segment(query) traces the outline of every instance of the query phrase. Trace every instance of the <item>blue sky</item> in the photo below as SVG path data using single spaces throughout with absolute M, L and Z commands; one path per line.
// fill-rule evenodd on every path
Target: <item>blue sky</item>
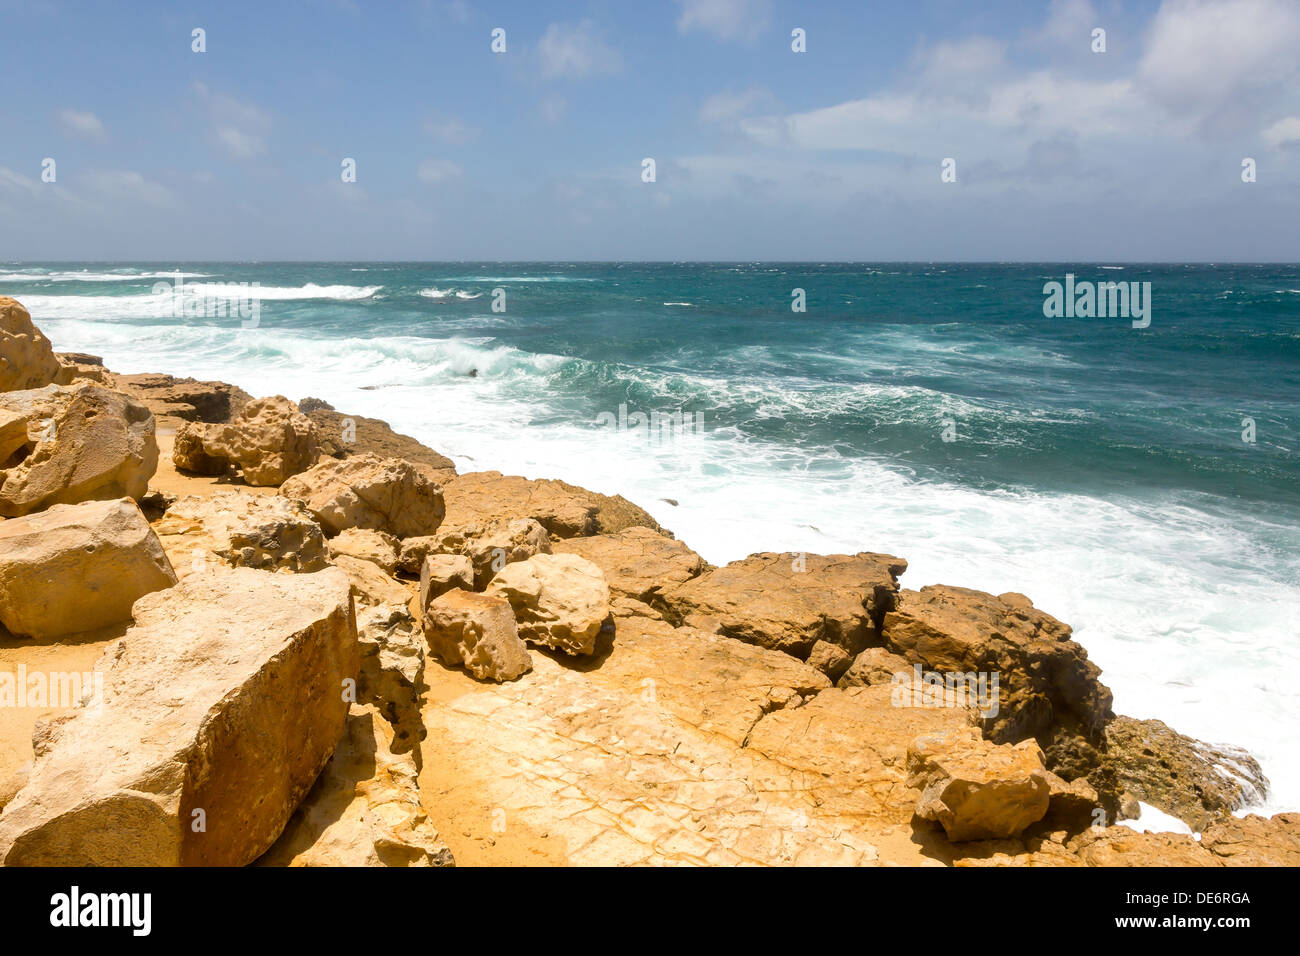
M 0 161 L 0 259 L 809 259 L 1298 260 L 1300 252 L 1300 3 L 1284 0 L 810 2 L 771 0 L 483 3 L 424 0 L 200 4 L 0 2 L 0 35 L 6 36 Z M 340 182 L 342 159 L 356 159 L 357 182 Z M 940 163 L 955 158 L 957 182 L 941 183 Z M 506 30 L 506 53 L 491 52 L 491 30 Z M 657 182 L 640 180 L 644 157 L 656 159 Z M 1256 160 L 1257 182 L 1240 181 L 1244 157 Z M 806 30 L 807 53 L 790 50 L 795 27 Z M 1093 29 L 1106 29 L 1106 53 L 1091 51 Z M 206 53 L 190 50 L 195 27 L 206 30 Z M 41 181 L 44 159 L 55 159 L 56 182 Z

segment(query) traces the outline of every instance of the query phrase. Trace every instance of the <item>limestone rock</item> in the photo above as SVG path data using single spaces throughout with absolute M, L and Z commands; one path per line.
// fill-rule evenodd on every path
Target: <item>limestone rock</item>
M 808 658 L 808 664 L 825 674 L 831 681 L 837 681 L 848 670 L 854 659 L 842 647 L 819 639 L 813 646 Z
M 1212 745 L 1178 733 L 1159 720 L 1139 720 L 1119 715 L 1106 728 L 1106 763 L 1114 768 L 1119 785 L 1142 801 L 1182 820 L 1197 832 L 1204 830 L 1213 820 L 1255 803 L 1263 802 L 1268 790 L 1268 782 L 1256 760 L 1244 750 L 1228 745 Z
M 57 506 L 36 514 L 0 522 L 0 620 L 11 633 L 45 640 L 76 632 L 88 631 L 129 620 L 134 600 L 176 583 L 177 577 L 155 534 L 132 499 Z
M 371 562 L 379 567 L 387 574 L 393 574 L 396 569 L 400 542 L 392 536 L 383 532 L 370 529 L 348 528 L 329 541 L 329 551 L 332 556 L 347 555 Z
M 275 486 L 310 467 L 319 455 L 316 425 L 291 402 L 280 395 L 248 402 L 229 423 L 208 424 L 188 422 L 177 433 L 172 457 L 177 468 L 201 474 L 222 474 L 233 466 L 239 468 L 246 484 L 257 486 Z
M 447 592 L 431 601 L 424 611 L 423 628 L 431 653 L 450 666 L 462 666 L 478 680 L 502 682 L 513 680 L 532 668 L 531 656 L 519 636 L 511 605 L 504 597 L 481 594 L 456 589 Z
M 425 556 L 431 554 L 459 554 L 469 558 L 473 567 L 473 587 L 480 589 L 508 563 L 525 560 L 537 554 L 550 554 L 552 549 L 549 536 L 540 523 L 532 519 L 516 519 L 492 521 L 464 526 L 442 526 L 437 534 L 406 539 L 403 543 L 398 565 L 415 573 L 419 572 Z
M 143 496 L 159 459 L 151 412 L 120 394 L 91 384 L 65 387 L 53 385 L 41 389 L 0 393 L 0 435 L 5 434 L 4 423 L 18 416 L 25 424 L 28 439 L 19 447 L 12 449 L 0 468 L 0 515 L 12 517 L 42 510 L 52 505 Z
M 911 673 L 913 667 L 905 658 L 880 647 L 866 648 L 859 653 L 847 670 L 837 680 L 837 686 L 844 687 L 890 684 L 898 673 Z
M 1226 866 L 1266 866 L 1293 867 L 1300 866 L 1300 813 L 1282 813 L 1268 819 L 1252 813 L 1243 817 L 1226 817 L 1217 820 L 1201 834 L 1201 844 Z
M 151 411 L 156 417 L 198 422 L 219 423 L 228 422 L 237 417 L 242 408 L 253 400 L 251 395 L 239 388 L 222 382 L 202 381 L 162 374 L 145 373 L 113 376 L 114 387 Z
M 1050 799 L 1049 784 L 1041 752 L 1036 742 L 1026 741 L 1016 745 L 998 745 L 985 740 L 977 729 L 969 728 L 918 737 L 907 752 L 908 785 L 923 790 L 915 812 L 920 819 L 938 821 L 951 841 L 987 840 L 1015 837 L 1047 814 Z
M 49 341 L 33 323 L 27 309 L 11 297 L 0 296 L 0 391 L 36 389 L 58 383 L 66 377 L 61 364 L 55 355 Z
M 292 817 L 277 843 L 257 862 L 259 866 L 454 866 L 453 856 L 439 836 L 421 805 L 415 766 L 409 755 L 402 755 L 390 749 L 391 731 L 373 706 L 353 705 L 348 715 L 344 736 L 313 788 Z
M 357 623 L 361 657 L 358 689 L 360 702 L 374 704 L 392 729 L 392 748 L 394 753 L 413 752 L 417 768 L 419 763 L 418 743 L 426 736 L 420 714 L 424 683 L 425 659 L 425 639 L 408 609 L 401 605 L 380 605 L 357 612 Z
M 298 404 L 300 408 L 317 426 L 322 454 L 339 459 L 365 454 L 372 454 L 384 458 L 399 458 L 419 466 L 422 472 L 437 484 L 442 484 L 456 475 L 455 465 L 450 459 L 410 437 L 393 431 L 387 423 L 364 416 L 340 413 L 319 400 L 305 399 Z
M 604 622 L 610 615 L 610 590 L 600 569 L 593 563 L 576 555 L 562 554 L 539 554 L 525 561 L 509 564 L 491 580 L 485 593 L 506 598 L 513 607 L 520 637 L 531 643 L 556 649 L 572 655 L 593 654 L 596 639 Z
M 469 591 L 474 589 L 474 571 L 469 558 L 459 554 L 429 554 L 423 561 L 420 572 L 419 597 L 419 606 L 422 611 L 427 608 L 431 601 L 447 592 L 457 588 Z
M 1104 828 L 1089 828 L 1067 844 L 1086 865 L 1100 867 L 1212 867 L 1222 865 L 1221 860 L 1191 837 L 1183 834 L 1138 832 L 1124 826 L 1112 826 Z
M 948 674 L 981 673 L 999 676 L 997 709 L 983 720 L 984 733 L 994 743 L 1014 743 L 1033 736 L 1045 751 L 1048 767 L 1068 780 L 1087 775 L 1099 765 L 1105 723 L 1113 717 L 1111 692 L 1099 681 L 1100 669 L 1088 661 L 1085 649 L 1071 639 L 1071 627 L 1034 608 L 1025 596 L 1011 593 L 996 596 L 968 589 L 938 585 L 901 593 L 897 608 L 885 615 L 883 630 L 887 648 L 930 671 Z
M 180 576 L 204 570 L 209 563 L 227 564 L 231 566 L 297 572 L 311 572 L 323 569 L 327 564 L 325 539 L 321 528 L 299 502 L 275 496 L 227 492 L 206 496 L 187 496 L 172 503 L 154 527 Z
M 634 526 L 617 533 L 565 539 L 555 542 L 550 549 L 555 553 L 576 554 L 589 560 L 601 568 L 613 594 L 646 602 L 664 585 L 684 583 L 699 574 L 706 568 L 703 559 L 683 543 L 643 526 Z
M 689 624 L 805 659 L 817 641 L 824 640 L 854 654 L 871 644 L 879 644 L 878 626 L 883 615 L 894 606 L 898 576 L 907 568 L 905 560 L 882 554 L 830 555 L 760 553 L 707 572 L 681 584 L 665 586 L 654 601 L 672 622 Z
M 410 601 L 412 594 L 405 584 L 384 572 L 382 568 L 372 562 L 348 555 L 336 555 L 331 563 L 345 572 L 352 586 L 352 593 L 359 604 L 370 606 L 393 604 L 403 605 Z
M 337 534 L 349 528 L 366 528 L 385 532 L 399 538 L 433 534 L 444 519 L 445 511 L 442 491 L 410 463 L 399 459 L 381 459 L 371 454 L 341 460 L 325 460 L 309 470 L 286 481 L 280 488 L 281 495 L 302 500 L 328 533 Z
M 202 865 L 242 866 L 268 850 L 327 762 L 343 732 L 348 708 L 342 692 L 345 680 L 358 675 L 356 626 L 345 576 L 335 568 L 308 575 L 285 575 L 240 568 L 192 577 L 174 587 L 139 599 L 134 608 L 135 626 L 105 652 L 103 706 L 81 710 L 59 727 L 56 742 L 37 757 L 29 782 L 0 816 L 0 861 L 7 865 L 115 866 Z M 191 826 L 201 818 L 207 829 Z
M 487 523 L 503 517 L 536 519 L 551 534 L 559 538 L 566 538 L 616 532 L 632 526 L 645 526 L 657 531 L 664 531 L 650 515 L 620 496 L 607 496 L 552 479 L 534 480 L 488 471 L 467 473 L 450 480 L 444 486 L 450 525 L 459 526 Z

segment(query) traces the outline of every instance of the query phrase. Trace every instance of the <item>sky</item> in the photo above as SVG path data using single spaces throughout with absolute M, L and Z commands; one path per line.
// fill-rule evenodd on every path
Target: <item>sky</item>
M 0 260 L 803 260 L 1300 261 L 1300 0 L 1005 0 L 843 0 L 603 0 L 476 3 L 465 0 L 131 3 L 0 0 Z M 1254 160 L 1255 182 L 1242 182 L 1245 159 Z M 343 182 L 345 159 L 355 161 L 355 182 Z M 504 52 L 492 50 L 494 30 L 504 30 Z M 645 159 L 654 159 L 654 182 L 643 181 Z

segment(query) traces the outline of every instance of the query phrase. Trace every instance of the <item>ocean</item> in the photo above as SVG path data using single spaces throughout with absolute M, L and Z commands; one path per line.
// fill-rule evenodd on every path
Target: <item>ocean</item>
M 1298 265 L 610 263 L 9 263 L 0 266 L 0 292 L 22 300 L 58 350 L 99 353 L 116 372 L 157 371 L 235 383 L 252 393 L 323 398 L 342 411 L 377 417 L 452 457 L 460 468 L 552 477 L 631 498 L 714 564 L 762 550 L 889 552 L 909 559 L 904 587 L 938 583 L 1029 594 L 1037 606 L 1069 623 L 1114 692 L 1117 713 L 1162 719 L 1183 733 L 1252 750 L 1273 784 L 1266 812 L 1300 809 L 1300 684 L 1292 678 L 1300 668 L 1300 269 Z M 1151 283 L 1146 318 L 1045 315 L 1045 286 L 1070 272 L 1077 282 Z M 256 283 L 256 318 L 173 307 L 179 298 L 205 306 L 238 299 L 229 283 Z M 178 296 L 153 291 L 180 271 L 186 290 Z

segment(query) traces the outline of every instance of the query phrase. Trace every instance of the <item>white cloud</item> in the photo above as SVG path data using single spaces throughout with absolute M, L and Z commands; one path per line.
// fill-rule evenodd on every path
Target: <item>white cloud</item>
M 196 83 L 194 88 L 200 99 L 208 108 L 212 124 L 210 134 L 213 141 L 235 159 L 246 160 L 265 152 L 266 145 L 265 141 L 271 126 L 271 115 L 255 105 L 242 102 L 228 95 L 212 92 L 204 83 Z
M 1263 131 L 1261 135 L 1265 142 L 1274 148 L 1295 143 L 1300 144 L 1300 117 L 1292 116 L 1278 121 Z
M 707 98 L 701 105 L 698 116 L 702 122 L 729 126 L 759 108 L 770 108 L 773 102 L 773 96 L 761 87 L 752 87 L 743 91 L 723 91 Z
M 161 208 L 174 208 L 177 204 L 176 197 L 166 186 L 147 180 L 140 172 L 126 170 L 116 171 L 93 171 L 83 174 L 80 178 L 95 192 L 105 198 L 113 200 L 124 200 L 134 203 L 138 202 Z
M 553 125 L 561 122 L 567 112 L 568 104 L 566 98 L 556 95 L 547 95 L 539 104 L 539 112 L 545 122 Z
M 60 125 L 66 134 L 93 141 L 103 141 L 107 136 L 107 132 L 101 120 L 93 112 L 65 109 L 59 112 L 58 117 Z
M 770 19 L 771 7 L 770 0 L 678 0 L 681 12 L 677 21 L 678 30 L 683 33 L 702 31 L 723 40 L 752 41 L 767 28 Z
M 547 77 L 576 77 L 617 72 L 621 67 L 621 56 L 602 39 L 593 21 L 583 20 L 577 23 L 550 23 L 538 44 L 542 74 Z
M 1183 115 L 1206 130 L 1247 123 L 1252 110 L 1263 100 L 1296 94 L 1300 87 L 1296 52 L 1300 47 L 1300 4 L 1287 0 L 1166 0 L 1152 21 L 1137 76 L 1145 93 L 1174 113 Z
M 481 131 L 478 127 L 474 127 L 467 124 L 459 118 L 454 116 L 432 118 L 426 121 L 424 125 L 426 131 L 443 142 L 453 145 L 464 145 L 476 139 Z
M 418 168 L 417 173 L 420 180 L 427 183 L 438 183 L 461 176 L 463 172 L 462 167 L 452 161 L 440 159 L 428 159 L 421 162 Z

